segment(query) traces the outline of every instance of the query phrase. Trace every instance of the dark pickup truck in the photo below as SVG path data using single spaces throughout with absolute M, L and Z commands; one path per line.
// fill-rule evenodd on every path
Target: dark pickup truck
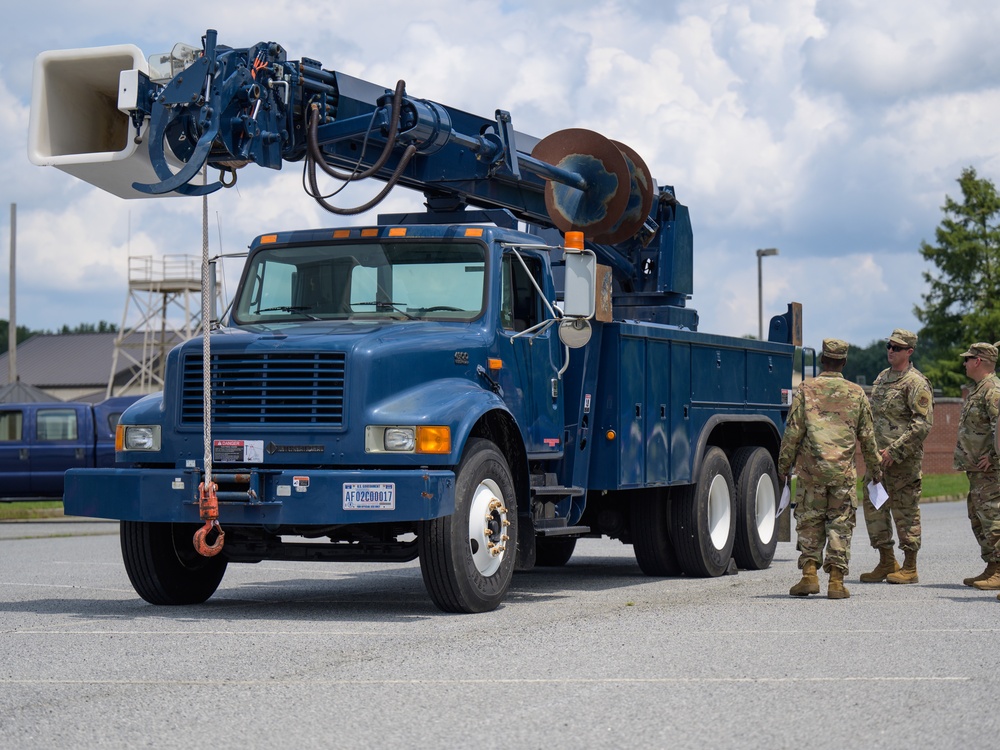
M 111 467 L 115 460 L 115 433 L 119 417 L 125 408 L 137 400 L 136 395 L 111 398 L 98 404 L 70 402 L 0 404 L 0 501 L 62 498 L 64 473 L 71 468 Z

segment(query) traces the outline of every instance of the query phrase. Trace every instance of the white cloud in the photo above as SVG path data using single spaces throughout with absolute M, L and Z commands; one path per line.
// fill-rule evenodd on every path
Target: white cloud
M 780 247 L 781 256 L 765 260 L 765 312 L 774 315 L 792 298 L 804 301 L 807 338 L 837 334 L 863 345 L 899 325 L 917 328 L 911 312 L 923 292 L 919 240 L 933 237 L 943 201 L 964 166 L 975 166 L 982 177 L 1000 178 L 994 123 L 1000 120 L 1000 86 L 996 82 L 1000 6 L 951 0 L 779 0 L 651 2 L 646 0 L 446 1 L 318 4 L 220 0 L 175 13 L 123 0 L 98 0 L 86 5 L 57 1 L 48 5 L 17 4 L 6 16 L 12 33 L 0 56 L 0 202 L 19 204 L 19 321 L 34 328 L 118 318 L 125 298 L 126 255 L 201 252 L 201 200 L 119 201 L 54 170 L 31 167 L 24 154 L 32 59 L 40 50 L 134 42 L 148 54 L 166 50 L 179 40 L 196 44 L 207 27 L 218 29 L 220 43 L 238 47 L 269 39 L 284 45 L 291 60 L 311 56 L 325 66 L 390 88 L 402 77 L 410 94 L 492 119 L 495 109 L 509 110 L 517 130 L 540 137 L 566 127 L 589 127 L 638 150 L 660 184 L 672 184 L 691 209 L 696 243 L 695 298 L 704 329 L 739 335 L 756 331 L 756 247 Z M 344 219 L 322 212 L 301 190 L 299 164 L 288 164 L 279 172 L 243 169 L 237 187 L 209 198 L 211 252 L 242 250 L 254 235 L 266 231 L 374 221 L 374 213 L 420 210 L 422 195 L 400 189 L 370 215 Z M 361 203 L 380 187 L 375 182 L 346 191 L 337 202 Z M 0 271 L 0 311 L 6 306 L 6 246 Z M 0 234 L 7 236 L 7 210 L 0 212 Z

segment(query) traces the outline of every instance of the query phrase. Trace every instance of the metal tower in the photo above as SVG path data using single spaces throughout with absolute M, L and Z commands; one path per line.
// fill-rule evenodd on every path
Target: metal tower
M 129 289 L 120 329 L 116 339 L 106 396 L 153 392 L 163 388 L 166 355 L 175 345 L 202 334 L 201 259 L 193 255 L 166 255 L 159 258 L 148 256 L 129 256 Z M 116 382 L 120 358 L 130 365 L 129 376 L 121 382 Z M 216 285 L 216 299 L 211 309 L 218 310 L 220 293 Z

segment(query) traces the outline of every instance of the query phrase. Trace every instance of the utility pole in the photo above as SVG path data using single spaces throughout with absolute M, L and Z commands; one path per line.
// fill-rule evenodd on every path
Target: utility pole
M 12 203 L 10 207 L 10 234 L 9 311 L 8 336 L 8 368 L 9 372 L 8 383 L 13 385 L 17 380 L 16 356 L 17 334 L 16 311 L 16 203 Z

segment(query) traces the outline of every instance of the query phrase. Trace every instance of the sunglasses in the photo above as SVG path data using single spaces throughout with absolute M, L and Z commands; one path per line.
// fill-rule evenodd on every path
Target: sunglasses
M 967 363 L 972 360 L 979 359 L 981 359 L 979 357 L 969 356 L 963 358 L 964 363 Z
M 903 351 L 908 349 L 911 347 L 904 346 L 900 346 L 892 344 L 887 344 L 886 348 L 888 351 L 897 352 Z

